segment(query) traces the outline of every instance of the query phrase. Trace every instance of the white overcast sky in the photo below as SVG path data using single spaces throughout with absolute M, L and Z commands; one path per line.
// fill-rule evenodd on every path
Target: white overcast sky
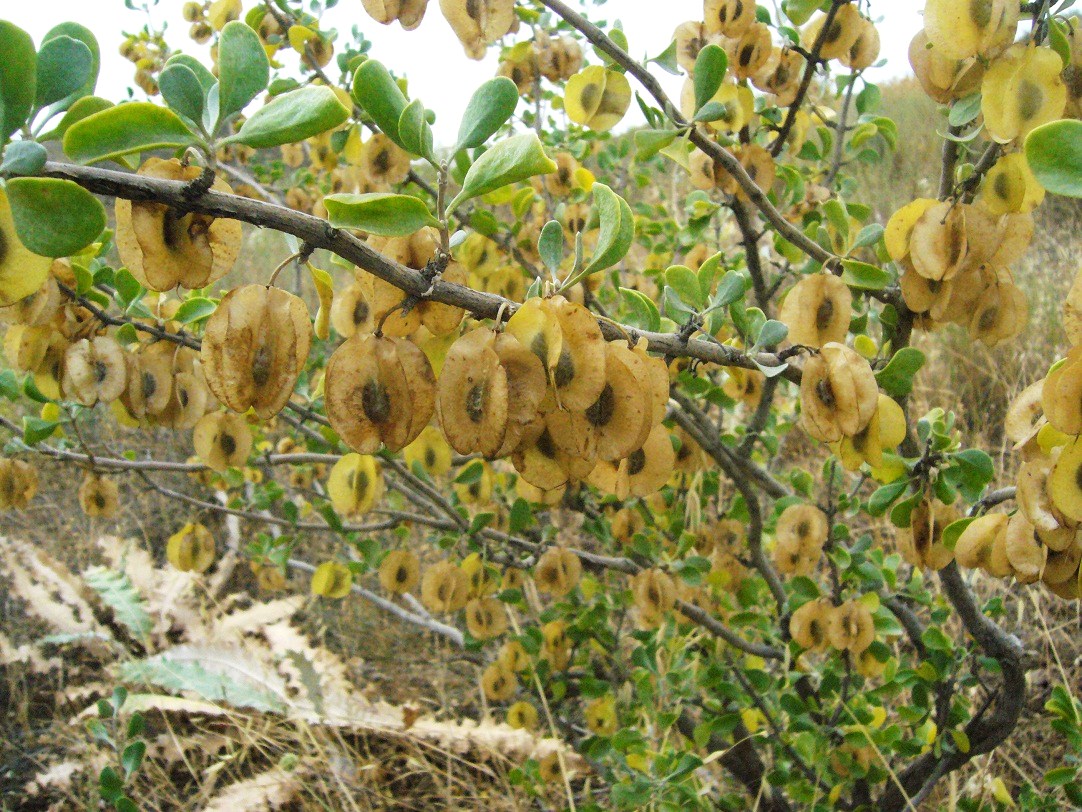
M 496 73 L 496 48 L 480 63 L 467 59 L 439 10 L 438 0 L 430 0 L 428 11 L 420 28 L 408 33 L 396 26 L 377 25 L 364 11 L 360 0 L 342 0 L 325 17 L 325 27 L 334 27 L 346 38 L 355 23 L 373 43 L 371 55 L 409 78 L 411 96 L 419 99 L 437 114 L 436 136 L 438 143 L 452 141 L 457 131 L 458 118 L 473 89 Z M 36 0 L 30 4 L 6 0 L 0 4 L 0 16 L 27 30 L 37 43 L 54 24 L 67 20 L 77 21 L 94 31 L 102 48 L 102 64 L 97 93 L 116 101 L 126 96 L 126 88 L 132 84 L 133 66 L 117 54 L 123 31 L 138 30 L 145 20 L 144 14 L 126 9 L 123 0 Z M 593 17 L 621 21 L 633 56 L 655 56 L 665 49 L 677 24 L 702 16 L 702 0 L 611 0 L 604 6 L 591 12 Z M 881 55 L 888 64 L 869 73 L 875 82 L 911 73 L 906 55 L 909 42 L 922 25 L 923 0 L 872 0 L 871 7 L 882 41 Z M 206 47 L 196 46 L 187 36 L 187 25 L 181 15 L 183 0 L 161 0 L 152 10 L 155 20 L 169 22 L 168 40 L 172 46 L 209 60 Z M 670 93 L 678 96 L 680 81 L 655 68 Z M 637 123 L 641 118 L 634 103 L 627 123 Z M 252 6 L 252 0 L 244 0 L 245 11 Z M 772 8 L 772 0 L 760 0 Z

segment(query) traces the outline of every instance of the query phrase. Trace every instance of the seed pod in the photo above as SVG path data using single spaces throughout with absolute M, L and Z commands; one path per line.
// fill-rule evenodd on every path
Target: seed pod
M 908 245 L 909 257 L 915 270 L 928 279 L 941 282 L 949 280 L 965 268 L 971 248 L 967 226 L 967 215 L 970 211 L 964 206 L 945 202 L 931 205 L 917 218 L 910 231 Z
M 703 14 L 705 33 L 712 35 L 720 35 L 731 38 L 739 37 L 756 21 L 756 4 L 747 0 L 704 0 L 703 7 Z
M 504 606 L 501 601 L 493 598 L 476 598 L 468 602 L 465 608 L 467 627 L 471 635 L 478 640 L 487 640 L 497 637 L 506 631 L 508 622 Z
M 984 569 L 996 577 L 1003 577 L 1010 574 L 1009 570 L 1004 574 L 997 574 L 991 571 L 990 567 L 997 538 L 1006 532 L 1009 517 L 1000 513 L 992 513 L 977 518 L 964 529 L 956 542 L 954 552 L 956 560 L 961 567 Z
M 244 416 L 230 412 L 212 412 L 202 417 L 193 429 L 193 444 L 198 457 L 213 470 L 223 471 L 230 467 L 242 467 L 247 460 L 252 448 L 252 435 Z
M 814 505 L 802 504 L 794 504 L 787 507 L 779 517 L 777 523 L 773 556 L 775 565 L 781 573 L 786 574 L 807 576 L 813 573 L 819 560 L 828 537 L 829 529 L 826 515 Z
M 127 357 L 127 385 L 122 397 L 123 404 L 131 415 L 138 419 L 160 414 L 167 409 L 173 395 L 173 364 L 177 348 L 169 342 L 161 341 L 144 347 L 138 354 L 129 353 Z
M 513 728 L 523 730 L 532 731 L 536 729 L 538 721 L 538 714 L 536 708 L 528 702 L 523 701 L 519 701 L 512 704 L 507 710 L 506 719 L 508 725 Z
M 774 96 L 774 103 L 780 107 L 789 107 L 796 99 L 805 67 L 806 61 L 800 53 L 790 47 L 776 48 L 755 77 L 751 79 L 757 88 Z
M 676 587 L 671 577 L 660 569 L 649 569 L 641 572 L 632 579 L 632 592 L 636 607 L 639 613 L 640 623 L 649 628 L 657 628 L 666 613 L 673 609 L 676 599 Z
M 82 339 L 70 345 L 65 355 L 63 389 L 66 396 L 85 406 L 92 406 L 99 402 L 108 403 L 118 398 L 125 389 L 127 369 L 124 352 L 113 338 L 106 336 L 98 336 L 91 339 Z
M 1063 551 L 1050 551 L 1047 556 L 1047 561 L 1041 579 L 1048 585 L 1055 585 L 1062 584 L 1070 579 L 1076 580 L 1080 562 L 1082 562 L 1082 545 L 1076 533 L 1074 542 Z
M 13 369 L 21 371 L 31 371 L 37 369 L 44 360 L 51 341 L 51 329 L 47 327 L 33 327 L 21 324 L 13 324 L 7 328 L 4 337 L 4 354 Z
M 1060 550 L 1065 549 L 1073 542 L 1075 522 L 1068 519 L 1056 509 L 1049 495 L 1048 482 L 1053 463 L 1051 458 L 1040 456 L 1026 462 L 1019 468 L 1017 478 L 1016 501 L 1022 513 L 1053 549 Z
M 357 334 L 339 346 L 328 361 L 325 377 L 325 391 L 327 415 L 334 429 L 351 448 L 360 453 L 370 454 L 378 450 L 381 444 L 395 452 L 412 442 L 429 422 L 435 407 L 435 379 L 431 366 L 422 351 L 408 340 Z
M 30 252 L 22 243 L 17 235 L 9 204 L 5 193 L 0 189 L 0 307 L 11 305 L 30 296 L 40 289 L 47 279 L 53 260 Z
M 789 291 L 782 305 L 778 318 L 789 328 L 788 339 L 793 345 L 805 345 L 818 348 L 830 342 L 844 343 L 852 314 L 852 296 L 848 287 L 840 278 L 828 273 L 819 273 L 804 277 Z
M 859 654 L 868 648 L 875 639 L 875 631 L 872 613 L 862 601 L 851 599 L 834 608 L 830 615 L 828 626 L 828 633 L 831 645 L 836 649 L 847 651 L 854 655 Z
M 278 592 L 284 590 L 287 584 L 285 573 L 279 567 L 269 564 L 261 564 L 255 561 L 251 561 L 250 566 L 260 589 L 269 592 Z
M 969 321 L 969 334 L 972 339 L 981 341 L 991 348 L 1019 335 L 1024 329 L 1028 320 L 1028 302 L 1025 293 L 1010 281 L 1010 272 L 1003 269 L 998 274 L 1000 278 L 993 284 L 988 285 L 976 303 Z
M 980 0 L 976 2 L 959 2 L 955 0 L 927 0 L 924 12 L 924 29 L 931 47 L 946 58 L 960 60 L 979 55 L 993 56 L 1014 40 L 1020 13 L 1018 4 L 1009 0 Z
M 738 37 L 730 40 L 727 49 L 730 69 L 737 80 L 747 80 L 762 70 L 771 56 L 773 47 L 770 29 L 763 23 L 754 22 Z
M 166 553 L 168 560 L 173 567 L 182 572 L 192 571 L 201 573 L 209 569 L 215 558 L 215 541 L 209 530 L 201 524 L 187 523 L 168 539 Z
M 178 430 L 192 429 L 206 412 L 208 407 L 214 405 L 201 371 L 196 369 L 191 372 L 182 372 L 175 375 L 173 382 L 170 400 L 167 406 L 161 413 L 151 416 L 154 423 Z
M 1056 429 L 1068 435 L 1076 435 L 1082 432 L 1082 348 L 1072 348 L 1064 361 L 1047 375 L 1042 388 L 1041 405 L 1048 422 Z
M 332 468 L 327 483 L 327 492 L 335 511 L 342 516 L 353 519 L 363 516 L 375 506 L 383 495 L 384 486 L 381 468 L 373 456 L 350 453 L 339 459 Z
M 414 590 L 420 581 L 420 563 L 416 554 L 407 550 L 392 550 L 385 555 L 379 570 L 379 579 L 382 586 L 385 590 L 393 594 L 403 594 Z
M 279 288 L 253 284 L 236 288 L 227 293 L 207 322 L 200 355 L 207 385 L 216 398 L 233 411 L 244 413 L 251 407 L 261 419 L 266 419 L 280 412 L 288 401 L 307 359 L 313 332 L 306 305 L 301 299 Z
M 1047 561 L 1048 549 L 1037 537 L 1033 526 L 1019 511 L 1010 518 L 1006 532 L 1005 547 L 1006 555 L 1016 579 L 1019 583 L 1033 583 L 1040 579 Z
M 495 702 L 507 701 L 513 697 L 518 687 L 518 682 L 515 673 L 498 662 L 494 662 L 487 667 L 482 674 L 482 689 L 486 699 Z
M 506 373 L 495 350 L 496 333 L 482 326 L 460 337 L 448 352 L 439 381 L 436 410 L 445 436 L 452 447 L 461 454 L 479 453 L 492 458 L 502 447 L 508 421 L 508 386 Z
M 1076 437 L 1064 446 L 1050 473 L 1047 483 L 1048 494 L 1055 509 L 1066 518 L 1074 522 L 1082 522 L 1082 438 Z
M 51 274 L 45 277 L 44 283 L 35 291 L 12 305 L 4 306 L 2 295 L 0 295 L 0 320 L 32 327 L 45 327 L 53 324 L 62 303 L 61 296 L 55 276 Z M 61 265 L 62 260 L 55 260 L 53 266 Z M 0 249 L 0 268 L 2 268 L 2 249 Z M 3 284 L 2 270 L 0 270 L 0 286 Z
M 87 516 L 110 519 L 115 516 L 119 501 L 119 490 L 115 481 L 103 478 L 93 473 L 88 473 L 84 479 L 79 489 L 78 495 L 81 508 Z
M 595 736 L 611 736 L 616 732 L 618 723 L 614 696 L 606 695 L 592 700 L 586 707 L 584 711 L 586 726 Z
M 582 48 L 576 40 L 567 35 L 556 38 L 549 37 L 545 31 L 538 31 L 535 37 L 534 43 L 537 54 L 536 58 L 541 75 L 556 83 L 565 81 L 581 69 L 583 60 Z
M 831 617 L 834 611 L 832 604 L 826 598 L 820 598 L 804 604 L 792 613 L 789 625 L 790 636 L 802 648 L 812 651 L 823 651 L 829 643 L 829 629 Z
M 515 672 L 521 672 L 526 670 L 530 665 L 530 658 L 522 644 L 517 640 L 508 640 L 501 648 L 498 657 L 498 661 L 502 663 L 507 668 Z
M 954 553 L 943 544 L 941 538 L 943 529 L 956 518 L 955 513 L 951 507 L 925 497 L 915 506 L 911 515 L 911 533 L 908 540 L 909 544 L 903 546 L 903 555 L 908 562 L 915 566 L 939 570 L 948 565 L 954 559 Z
M 542 657 L 554 671 L 564 671 L 570 663 L 571 653 L 571 642 L 567 636 L 565 622 L 558 620 L 554 620 L 543 625 L 541 629 L 543 640 L 541 653 Z
M 621 121 L 629 108 L 631 99 L 631 88 L 628 79 L 620 72 L 596 65 L 587 67 L 569 78 L 565 86 L 564 107 L 570 120 L 598 132 L 608 131 Z
M 420 466 L 429 476 L 435 478 L 447 474 L 452 465 L 452 450 L 445 439 L 443 434 L 434 426 L 427 426 L 416 439 L 403 449 L 403 458 L 412 470 L 415 464 Z
M 1023 152 L 1002 155 L 986 176 L 981 187 L 980 201 L 992 214 L 997 215 L 1019 212 L 1030 212 L 1044 200 L 1045 190 L 1035 178 Z
M 865 17 L 861 16 L 857 25 L 857 35 L 849 49 L 839 57 L 839 61 L 844 65 L 854 71 L 863 71 L 873 65 L 879 56 L 881 43 L 879 33 L 872 21 Z
M 557 598 L 565 596 L 576 587 L 581 577 L 581 562 L 577 555 L 570 550 L 559 548 L 550 548 L 538 560 L 534 568 L 533 577 L 539 591 Z
M 587 478 L 588 483 L 604 492 L 610 493 L 623 500 L 631 496 L 645 497 L 658 491 L 671 477 L 675 464 L 675 455 L 668 430 L 662 424 L 654 426 L 642 447 L 624 459 L 617 462 L 599 461 Z
M 819 55 L 825 60 L 840 59 L 851 50 L 861 32 L 861 18 L 857 6 L 848 4 L 838 8 L 830 27 L 823 37 Z M 807 49 L 811 50 L 819 37 L 827 18 L 827 14 L 823 13 L 816 16 L 804 29 L 801 36 L 802 42 Z
M 319 565 L 312 575 L 310 589 L 313 595 L 335 599 L 342 599 L 350 593 L 352 585 L 352 572 L 346 565 L 337 561 L 328 561 Z
M 899 405 L 892 399 L 879 393 L 877 409 L 866 427 L 851 437 L 843 437 L 835 451 L 846 469 L 852 471 L 858 470 L 862 464 L 867 463 L 872 469 L 879 468 L 883 463 L 883 451 L 896 448 L 905 439 L 907 428 L 904 413 Z
M 19 510 L 25 509 L 36 494 L 38 487 L 38 478 L 36 470 L 28 463 L 22 460 L 0 457 L 0 510 L 14 509 Z
M 233 267 L 241 245 L 241 225 L 239 221 L 190 212 L 185 213 L 153 201 L 134 202 L 118 198 L 116 202 L 116 243 L 122 261 L 136 279 L 150 290 L 165 291 L 180 286 L 191 289 L 204 287 L 219 279 Z M 139 175 L 151 178 L 189 182 L 198 178 L 203 170 L 197 166 L 182 166 L 179 160 L 150 157 L 138 169 Z M 233 191 L 223 179 L 217 178 L 210 187 L 212 191 L 228 193 Z
M 820 354 L 809 359 L 802 374 L 800 394 L 802 427 L 812 437 L 824 442 L 836 442 L 843 436 L 853 436 L 866 427 L 878 405 L 878 385 L 867 360 L 845 345 L 831 342 L 822 347 Z
M 925 93 L 938 103 L 947 104 L 954 100 L 962 98 L 979 89 L 985 70 L 985 60 L 972 57 L 961 60 L 948 57 L 941 51 L 930 46 L 926 31 L 922 28 L 914 37 L 909 45 L 908 56 L 913 71 Z
M 471 59 L 482 60 L 488 46 L 494 43 L 512 30 L 516 22 L 514 7 L 514 0 L 440 0 L 441 11 L 463 46 L 466 54 Z
M 540 405 L 546 395 L 547 385 L 545 369 L 539 357 L 528 349 L 515 336 L 502 331 L 496 337 L 494 348 L 507 381 L 507 422 L 502 443 L 494 456 L 501 457 L 514 453 L 523 443 L 531 443 L 542 430 L 537 418 Z
M 498 588 L 498 572 L 495 567 L 486 563 L 479 553 L 471 553 L 460 563 L 459 568 L 468 576 L 470 585 L 469 598 L 481 598 L 494 594 Z
M 334 297 L 331 308 L 331 324 L 343 338 L 349 338 L 358 332 L 365 333 L 372 332 L 375 326 L 370 300 L 371 294 L 371 275 L 358 275 L 357 279 L 342 290 Z
M 618 340 L 606 343 L 606 361 L 605 384 L 597 400 L 584 411 L 586 421 L 596 435 L 596 454 L 602 460 L 615 461 L 628 456 L 644 444 L 653 426 L 654 406 L 646 364 L 639 354 L 629 349 L 623 341 Z M 666 378 L 665 388 L 667 393 L 668 383 Z
M 426 569 L 421 584 L 421 599 L 424 606 L 430 611 L 440 613 L 451 613 L 462 609 L 469 599 L 470 583 L 468 575 L 458 567 L 446 560 Z

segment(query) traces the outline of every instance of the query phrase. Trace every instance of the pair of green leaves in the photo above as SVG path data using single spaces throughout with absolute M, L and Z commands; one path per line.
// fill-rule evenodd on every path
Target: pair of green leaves
M 352 87 L 353 98 L 371 117 L 380 130 L 405 150 L 432 161 L 432 136 L 425 111 L 419 100 L 408 101 L 398 84 L 383 65 L 379 61 L 368 59 L 355 72 Z M 511 118 L 518 103 L 518 91 L 514 83 L 506 77 L 498 77 L 484 83 L 472 96 L 461 121 L 457 140 L 453 152 L 480 147 Z
M 117 159 L 133 153 L 162 148 L 178 149 L 198 144 L 208 147 L 218 129 L 250 104 L 269 83 L 269 61 L 256 33 L 242 21 L 232 21 L 223 28 L 219 48 L 219 78 L 190 56 L 178 55 L 170 59 L 160 77 L 160 89 L 168 108 L 145 102 L 133 102 L 103 109 L 71 124 L 64 133 L 64 151 L 78 162 L 89 163 Z M 254 148 L 268 148 L 297 142 L 339 126 L 347 120 L 350 112 L 329 87 L 310 86 L 278 95 L 248 118 L 236 133 L 221 140 L 219 144 L 240 144 Z
M 80 98 L 92 93 L 98 76 L 100 55 L 96 38 L 87 28 L 73 23 L 64 23 L 53 28 L 45 35 L 40 48 L 36 50 L 29 34 L 7 21 L 0 21 L 0 51 L 3 55 L 0 65 L 0 143 L 4 142 L 22 127 L 30 124 L 45 110 L 45 121 L 69 107 Z

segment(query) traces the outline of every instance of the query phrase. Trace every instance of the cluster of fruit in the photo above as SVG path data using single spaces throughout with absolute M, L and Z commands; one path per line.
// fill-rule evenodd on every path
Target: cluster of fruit
M 992 346 L 1018 336 L 1028 321 L 1028 304 L 1024 292 L 1013 283 L 1013 276 L 1008 266 L 1020 259 L 1030 245 L 1034 229 L 1032 215 L 1027 211 L 1003 211 L 997 214 L 998 207 L 985 205 L 986 195 L 973 204 L 920 198 L 902 207 L 888 220 L 884 240 L 888 253 L 901 270 L 900 287 L 907 307 L 917 315 L 916 325 L 928 329 L 951 322 L 966 326 L 971 337 Z M 985 182 L 1005 188 L 1008 169 L 1002 166 Z M 1020 171 L 1029 173 L 1022 159 Z
M 563 82 L 579 71 L 583 62 L 583 52 L 578 42 L 567 35 L 552 37 L 548 32 L 538 29 L 532 39 L 517 43 L 506 50 L 498 68 L 497 74 L 512 79 L 520 94 L 528 98 L 533 96 L 540 76 L 556 83 Z

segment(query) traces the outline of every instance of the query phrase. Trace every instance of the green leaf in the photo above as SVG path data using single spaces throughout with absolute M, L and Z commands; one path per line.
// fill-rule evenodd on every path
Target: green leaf
M 0 173 L 11 175 L 36 175 L 44 166 L 47 159 L 47 150 L 39 144 L 33 141 L 15 141 L 9 143 L 3 152 L 3 160 L 0 164 Z
M 702 292 L 697 275 L 691 269 L 684 266 L 677 265 L 668 268 L 665 272 L 665 282 L 676 292 L 683 303 L 692 307 L 697 311 L 701 311 L 706 306 L 706 299 Z
M 66 35 L 60 35 L 43 43 L 37 55 L 35 103 L 37 107 L 41 108 L 67 98 L 84 86 L 91 75 L 94 64 L 94 59 L 90 49 L 84 42 Z
M 28 33 L 7 21 L 0 21 L 0 72 L 0 143 L 4 142 L 26 122 L 33 105 L 36 93 L 36 55 L 33 41 Z
M 470 167 L 465 176 L 462 189 L 449 205 L 447 212 L 451 212 L 461 203 L 508 185 L 539 175 L 557 171 L 557 165 L 546 155 L 543 147 L 536 134 L 531 132 L 502 140 L 478 157 Z
M 721 279 L 713 296 L 710 301 L 710 310 L 726 307 L 740 300 L 746 291 L 748 281 L 741 273 L 734 271 L 728 271 Z
M 699 111 L 710 101 L 717 92 L 722 82 L 728 66 L 728 58 L 724 49 L 714 43 L 710 43 L 703 47 L 696 58 L 693 75 L 694 79 L 695 111 Z
M 788 332 L 788 328 L 784 323 L 774 320 L 768 320 L 763 325 L 756 340 L 756 345 L 763 347 L 773 347 L 777 345 L 786 338 Z
M 235 20 L 226 24 L 220 33 L 219 50 L 219 122 L 224 121 L 234 114 L 243 110 L 268 85 L 270 72 L 269 60 L 257 33 L 243 22 Z
M 196 58 L 188 54 L 174 54 L 166 63 L 166 68 L 176 65 L 180 65 L 189 69 L 196 75 L 205 96 L 218 81 L 214 75 Z
M 92 163 L 138 152 L 162 148 L 179 148 L 193 144 L 196 140 L 189 128 L 177 115 L 167 108 L 147 102 L 129 102 L 102 110 L 72 124 L 63 136 L 64 153 L 79 163 Z
M 185 65 L 177 63 L 168 65 L 160 74 L 158 80 L 162 98 L 171 109 L 195 123 L 201 123 L 205 105 L 204 90 L 195 72 Z
M 516 108 L 519 96 L 516 84 L 506 77 L 497 77 L 486 82 L 475 91 L 468 104 L 462 118 L 455 150 L 480 147 L 511 118 Z
M 107 766 L 101 770 L 99 777 L 99 793 L 103 800 L 112 803 L 121 797 L 123 793 L 123 781 L 111 766 Z
M 782 7 L 785 14 L 795 25 L 800 26 L 804 25 L 815 11 L 822 5 L 821 0 L 783 0 Z
M 883 515 L 891 504 L 902 495 L 908 486 L 908 480 L 904 478 L 895 482 L 881 486 L 869 497 L 867 508 L 870 515 L 878 517 Z
M 62 139 L 68 130 L 73 124 L 101 111 L 112 107 L 113 103 L 105 99 L 94 96 L 87 96 L 78 100 L 72 105 L 53 129 L 39 136 L 37 141 L 42 142 Z
M 433 138 L 431 128 L 426 119 L 426 111 L 420 100 L 414 99 L 404 110 L 399 121 L 398 128 L 401 141 L 404 148 L 410 153 L 432 160 L 432 144 Z
M 55 421 L 48 421 L 38 417 L 23 416 L 23 442 L 31 446 L 35 445 L 51 437 L 56 428 L 59 424 Z
M 105 209 L 100 200 L 77 184 L 68 180 L 35 177 L 31 178 L 16 178 L 7 182 L 6 189 L 17 234 L 26 248 L 39 255 L 51 257 L 65 257 L 75 254 L 93 242 L 107 226 Z
M 675 40 L 672 40 L 666 49 L 656 57 L 650 58 L 647 63 L 654 63 L 670 74 L 675 75 L 680 75 L 680 69 L 677 57 L 677 45 Z
M 967 486 L 973 491 L 978 492 L 994 478 L 994 463 L 990 456 L 983 450 L 972 448 L 961 450 L 953 453 L 949 456 L 957 465 L 961 472 L 961 482 Z
M 653 157 L 661 150 L 670 145 L 678 134 L 677 130 L 661 129 L 647 129 L 634 132 L 634 141 L 636 148 L 636 161 L 644 161 Z
M 626 256 L 634 239 L 634 219 L 630 207 L 625 200 L 603 183 L 594 183 L 592 189 L 593 199 L 599 215 L 600 227 L 595 252 L 581 273 L 582 278 L 586 276 L 614 265 Z
M 226 139 L 222 143 L 240 143 L 255 148 L 268 148 L 301 141 L 339 126 L 349 118 L 351 111 L 346 108 L 331 89 L 325 86 L 307 86 L 276 97 L 246 120 L 238 133 Z
M 719 120 L 725 117 L 729 113 L 727 105 L 720 102 L 712 101 L 706 104 L 696 112 L 693 121 L 700 123 L 705 123 Z
M 388 193 L 372 193 L 364 194 L 340 193 L 324 197 L 330 222 L 334 227 L 359 229 L 375 235 L 395 237 L 411 235 L 426 225 L 439 226 L 438 221 L 433 217 L 425 203 L 417 197 Z
M 655 332 L 659 331 L 661 326 L 661 317 L 656 303 L 640 291 L 628 288 L 620 287 L 619 292 L 624 305 L 630 312 L 629 321 L 635 326 L 648 331 Z
M 86 27 L 75 22 L 67 21 L 57 25 L 47 32 L 42 41 L 42 47 L 56 37 L 70 37 L 84 44 L 91 53 L 91 62 L 90 69 L 83 84 L 75 89 L 67 96 L 58 100 L 50 109 L 57 111 L 66 109 L 82 98 L 88 96 L 94 92 L 100 69 L 100 49 L 95 35 Z
M 974 121 L 981 112 L 982 96 L 979 92 L 967 96 L 953 103 L 948 114 L 948 122 L 953 127 L 962 127 Z
M 127 307 L 144 293 L 144 289 L 137 279 L 126 269 L 121 269 L 114 275 L 114 284 L 120 303 L 125 307 Z
M 1046 190 L 1052 193 L 1075 198 L 1082 197 L 1082 121 L 1065 119 L 1051 122 L 1036 128 L 1027 136 L 1025 143 L 1025 154 L 1031 169 L 1037 179 Z
M 842 279 L 849 287 L 868 290 L 881 290 L 892 282 L 892 274 L 874 265 L 850 259 L 842 259 L 843 270 Z
M 188 324 L 199 321 L 208 317 L 215 311 L 217 304 L 214 300 L 204 297 L 194 297 L 183 302 L 177 310 L 172 319 L 182 324 Z
M 905 396 L 911 392 L 915 375 L 925 363 L 925 355 L 919 349 L 907 347 L 899 350 L 885 367 L 876 374 L 876 379 L 880 387 L 888 394 L 894 396 Z
M 543 227 L 539 236 L 538 247 L 539 254 L 547 269 L 555 275 L 558 270 L 564 254 L 564 236 L 562 227 L 558 221 L 550 220 Z
M 121 757 L 121 763 L 128 778 L 138 770 L 142 762 L 146 752 L 146 743 L 138 739 L 126 746 Z
M 351 90 L 353 98 L 372 118 L 380 130 L 401 146 L 398 124 L 402 114 L 407 105 L 407 100 L 395 80 L 381 63 L 375 60 L 368 59 L 355 72 Z

